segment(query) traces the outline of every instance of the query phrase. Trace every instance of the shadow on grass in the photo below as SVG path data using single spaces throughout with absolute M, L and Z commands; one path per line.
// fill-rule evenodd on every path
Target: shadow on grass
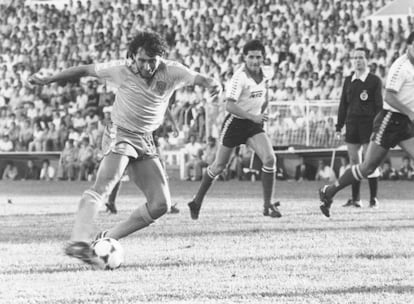
M 123 268 L 132 269 L 166 268 L 174 267 L 199 266 L 207 266 L 205 265 L 215 266 L 234 265 L 235 261 L 239 264 L 243 263 L 258 262 L 268 263 L 269 260 L 295 261 L 308 260 L 322 260 L 343 259 L 347 260 L 349 259 L 372 260 L 388 260 L 404 258 L 405 259 L 414 258 L 414 254 L 400 253 L 394 253 L 390 254 L 384 253 L 373 253 L 339 254 L 335 255 L 329 254 L 314 254 L 285 255 L 280 255 L 276 256 L 272 255 L 260 256 L 249 256 L 225 259 L 212 259 L 208 257 L 204 260 L 203 259 L 197 260 L 175 260 L 152 263 L 143 263 L 127 264 L 123 266 Z
M 213 229 L 207 231 L 203 230 L 173 232 L 171 233 L 160 233 L 160 235 L 167 235 L 175 237 L 189 237 L 194 238 L 196 237 L 224 235 L 233 236 L 242 235 L 247 236 L 250 234 L 277 233 L 298 233 L 329 232 L 352 231 L 362 231 L 366 232 L 375 231 L 397 231 L 410 229 L 414 229 L 414 224 L 409 225 L 390 225 L 388 226 L 376 225 L 348 227 L 324 226 L 312 227 L 275 227 L 271 228 L 267 227 L 252 227 L 245 229 L 240 229 L 238 226 L 237 229 L 221 229 L 217 226 L 217 230 Z M 207 228 L 204 226 L 200 228 Z
M 390 225 L 386 226 L 378 225 L 366 225 L 350 227 L 336 226 L 332 226 L 333 222 L 326 222 L 327 226 L 307 227 L 249 227 L 242 229 L 239 227 L 232 229 L 223 229 L 217 224 L 208 224 L 194 228 L 196 226 L 186 226 L 187 231 L 152 231 L 145 235 L 148 238 L 162 236 L 170 238 L 192 238 L 214 236 L 252 236 L 255 234 L 265 234 L 272 233 L 276 234 L 287 233 L 293 233 L 346 232 L 370 232 L 383 231 L 381 232 L 395 231 L 414 230 L 414 224 L 408 225 Z M 64 233 L 50 234 L 50 226 L 46 229 L 38 231 L 30 236 L 31 242 L 48 240 L 50 241 L 63 240 Z M 0 242 L 19 243 L 23 241 L 27 241 L 29 234 L 22 234 L 12 228 L 9 232 L 5 226 L 4 234 L 0 235 Z M 320 226 L 325 224 L 316 223 Z M 0 229 L 2 229 L 1 224 Z
M 196 266 L 207 266 L 205 265 L 215 266 L 234 265 L 235 262 L 239 263 L 249 263 L 251 262 L 258 263 L 262 262 L 267 263 L 270 259 L 287 261 L 316 260 L 348 259 L 387 260 L 403 258 L 407 259 L 414 258 L 414 254 L 400 253 L 394 253 L 390 254 L 384 253 L 367 253 L 345 254 L 322 254 L 304 253 L 306 254 L 288 255 L 276 255 L 248 256 L 242 257 L 218 259 L 212 259 L 208 257 L 204 260 L 179 260 L 181 259 L 152 263 L 142 263 L 126 264 L 121 267 L 127 270 L 141 269 L 163 268 Z M 63 273 L 93 270 L 89 265 L 78 263 L 77 264 L 59 265 L 53 265 L 45 267 L 38 266 L 38 268 L 31 266 L 31 269 L 20 269 L 12 270 L 6 269 L 0 272 L 1 275 L 32 274 Z
M 323 290 L 309 291 L 285 292 L 274 292 L 254 293 L 250 295 L 253 297 L 306 297 L 313 296 L 315 297 L 325 295 L 359 294 L 363 293 L 367 293 L 371 294 L 376 293 L 388 293 L 409 294 L 414 292 L 414 285 L 404 285 L 400 286 L 396 285 L 389 285 L 387 286 L 361 286 L 345 288 L 335 288 Z M 246 295 L 236 293 L 228 295 L 231 297 L 237 297 L 244 296 Z
M 80 263 L 73 263 L 75 264 L 61 265 L 37 266 L 33 266 L 29 269 L 17 269 L 15 270 L 11 269 L 7 269 L 0 271 L 0 275 L 9 275 L 28 274 L 28 275 L 32 274 L 36 275 L 41 274 L 67 273 L 72 273 L 88 271 L 94 270 L 88 265 Z

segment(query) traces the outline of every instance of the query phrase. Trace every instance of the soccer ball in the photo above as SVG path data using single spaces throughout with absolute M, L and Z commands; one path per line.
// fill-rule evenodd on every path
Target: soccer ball
M 124 252 L 123 248 L 120 243 L 116 240 L 111 238 L 100 238 L 92 243 L 93 257 L 93 261 L 96 266 L 96 268 L 104 270 L 112 270 L 117 268 L 121 266 L 124 261 Z

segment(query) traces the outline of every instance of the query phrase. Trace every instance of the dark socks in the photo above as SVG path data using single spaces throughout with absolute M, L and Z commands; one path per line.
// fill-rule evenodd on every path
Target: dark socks
M 214 177 L 211 177 L 208 169 L 204 174 L 202 178 L 200 186 L 197 193 L 194 198 L 194 201 L 199 205 L 201 205 L 204 198 L 207 192 L 211 186 L 214 180 Z
M 264 206 L 270 206 L 271 202 L 274 185 L 274 176 L 275 176 L 274 172 L 266 172 L 262 171 L 261 179 L 262 181 L 263 192 Z
M 359 181 L 355 181 L 357 182 L 352 183 L 352 200 L 355 201 L 360 201 L 360 192 L 361 182 Z
M 376 177 L 374 178 L 370 178 L 368 179 L 370 191 L 370 200 L 371 200 L 377 197 L 378 185 L 378 178 Z
M 329 186 L 326 191 L 327 195 L 332 198 L 338 192 L 342 189 L 362 179 L 362 175 L 360 174 L 359 169 L 357 165 L 355 165 L 345 171 L 344 173 L 335 184 Z M 360 178 L 355 178 L 354 174 L 359 177 Z

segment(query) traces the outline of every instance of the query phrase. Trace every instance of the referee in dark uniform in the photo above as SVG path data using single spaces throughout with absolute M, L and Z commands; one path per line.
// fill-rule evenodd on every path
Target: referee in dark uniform
M 380 78 L 369 72 L 367 60 L 368 58 L 368 51 L 364 48 L 356 48 L 352 52 L 353 71 L 350 76 L 346 77 L 344 83 L 338 111 L 338 116 L 336 128 L 337 136 L 340 137 L 342 128 L 346 126 L 345 139 L 351 166 L 362 162 L 361 158 L 366 152 L 372 131 L 374 117 L 381 110 L 383 105 L 382 90 L 382 84 Z M 378 207 L 377 193 L 379 170 L 378 169 L 368 177 L 370 190 L 370 207 Z M 344 207 L 361 207 L 360 196 L 360 180 L 352 185 L 352 198 L 348 200 Z

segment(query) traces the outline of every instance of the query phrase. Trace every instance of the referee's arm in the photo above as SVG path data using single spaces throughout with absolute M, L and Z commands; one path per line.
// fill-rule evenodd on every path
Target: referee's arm
M 338 110 L 337 122 L 336 127 L 336 131 L 339 132 L 341 131 L 345 123 L 347 110 L 348 107 L 346 95 L 348 82 L 345 80 L 342 91 L 341 95 L 340 102 Z

